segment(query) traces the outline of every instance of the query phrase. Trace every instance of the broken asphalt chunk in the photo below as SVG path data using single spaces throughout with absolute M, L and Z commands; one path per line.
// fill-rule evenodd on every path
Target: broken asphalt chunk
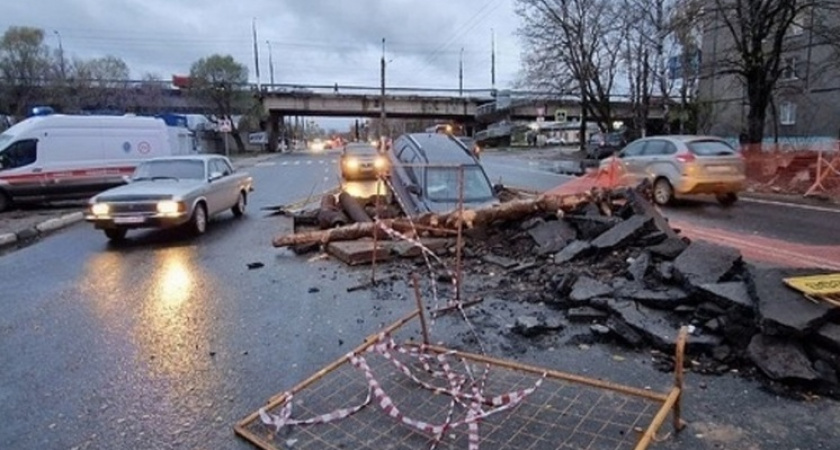
M 644 252 L 631 261 L 628 267 L 628 272 L 633 280 L 638 281 L 642 281 L 644 278 L 650 267 L 651 261 L 650 255 L 646 252 Z
M 822 343 L 836 352 L 840 352 L 840 325 L 833 323 L 827 323 L 820 328 L 816 333 L 817 337 Z
M 670 352 L 675 344 L 680 325 L 672 322 L 667 313 L 629 302 L 623 302 L 611 301 L 606 305 L 617 315 L 613 318 L 620 320 L 640 334 L 654 347 L 661 350 Z M 693 334 L 688 336 L 687 345 L 689 349 L 703 352 L 710 351 L 721 343 L 721 339 L 717 337 L 703 334 Z
M 554 256 L 554 264 L 564 264 L 588 253 L 592 248 L 589 242 L 577 240 L 570 243 Z
M 721 282 L 723 277 L 731 271 L 735 265 L 741 261 L 741 255 L 739 251 L 730 247 L 721 246 L 702 241 L 693 241 L 674 261 L 675 274 L 679 280 L 693 287 L 697 287 L 705 284 Z
M 587 215 L 583 216 L 579 215 L 568 215 L 563 218 L 574 225 L 578 232 L 578 239 L 592 239 L 602 234 L 621 222 L 621 219 L 614 217 L 608 217 L 597 215 Z
M 631 347 L 640 347 L 645 342 L 642 336 L 626 323 L 615 317 L 610 317 L 604 325 L 623 341 Z
M 481 257 L 483 261 L 500 267 L 504 269 L 509 269 L 514 267 L 518 265 L 518 262 L 512 259 L 497 255 L 493 254 L 486 254 Z
M 247 263 L 247 268 L 250 270 L 258 269 L 264 267 L 264 263 L 260 262 L 250 262 L 252 263 Z
M 566 246 L 568 242 L 572 241 L 576 238 L 577 234 L 576 230 L 565 221 L 555 220 L 544 222 L 529 230 L 528 233 L 531 237 L 537 246 L 536 250 L 539 255 L 544 255 L 557 252 Z
M 756 334 L 751 341 L 747 349 L 748 356 L 765 375 L 774 380 L 801 381 L 815 381 L 820 378 L 819 374 L 811 368 L 811 363 L 804 351 L 795 341 L 788 339 Z
M 667 288 L 660 290 L 654 290 L 645 288 L 632 284 L 628 284 L 616 291 L 615 296 L 626 299 L 632 300 L 647 306 L 659 309 L 667 309 L 671 310 L 681 305 L 689 304 L 693 301 L 686 292 L 678 288 Z
M 689 245 L 681 238 L 667 238 L 667 239 L 656 245 L 648 247 L 648 251 L 652 254 L 668 260 L 672 260 L 678 257 Z
M 800 269 L 751 269 L 752 282 L 758 302 L 758 308 L 760 319 L 760 324 L 765 334 L 776 335 L 791 335 L 802 337 L 816 330 L 840 313 L 840 308 L 833 308 L 825 303 L 815 303 L 808 300 L 798 292 L 784 285 L 783 278 L 813 274 L 814 270 Z
M 600 320 L 608 318 L 608 314 L 600 310 L 587 306 L 582 307 L 570 308 L 566 313 L 568 320 L 572 322 L 591 322 L 594 320 Z
M 569 299 L 575 302 L 585 302 L 598 297 L 612 296 L 613 288 L 610 286 L 592 278 L 585 276 L 580 276 L 573 286 L 572 291 L 569 295 Z
M 711 301 L 726 309 L 734 307 L 742 311 L 752 311 L 754 307 L 754 303 L 749 293 L 746 283 L 740 282 L 724 282 L 722 283 L 716 283 L 704 284 L 699 286 L 700 293 Z
M 636 215 L 628 219 L 621 222 L 600 235 L 591 242 L 592 247 L 599 251 L 606 251 L 621 247 L 627 244 L 635 238 L 647 231 L 647 227 L 652 223 L 652 218 L 640 215 Z

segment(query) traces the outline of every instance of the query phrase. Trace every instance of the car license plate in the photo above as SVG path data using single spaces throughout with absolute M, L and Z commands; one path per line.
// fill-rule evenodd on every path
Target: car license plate
M 731 172 L 731 167 L 727 166 L 710 166 L 706 169 L 711 173 L 727 173 Z
M 114 217 L 114 223 L 119 224 L 137 224 L 145 222 L 145 218 L 140 216 L 130 216 L 126 217 Z

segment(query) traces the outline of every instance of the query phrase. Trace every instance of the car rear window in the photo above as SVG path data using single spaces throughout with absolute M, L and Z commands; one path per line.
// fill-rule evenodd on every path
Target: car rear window
M 689 150 L 694 154 L 698 156 L 726 156 L 735 155 L 736 151 L 727 143 L 723 141 L 711 140 L 706 141 L 691 141 L 686 144 Z

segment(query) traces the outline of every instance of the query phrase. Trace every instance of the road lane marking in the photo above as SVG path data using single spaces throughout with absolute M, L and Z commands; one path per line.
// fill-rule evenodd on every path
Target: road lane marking
M 278 163 L 274 162 L 261 162 L 256 164 L 255 163 L 255 167 L 267 167 L 274 166 Z
M 741 197 L 742 201 L 746 202 L 779 206 L 822 212 L 835 213 L 840 214 L 840 209 L 817 206 L 793 203 L 782 202 L 778 201 L 759 199 L 755 198 Z

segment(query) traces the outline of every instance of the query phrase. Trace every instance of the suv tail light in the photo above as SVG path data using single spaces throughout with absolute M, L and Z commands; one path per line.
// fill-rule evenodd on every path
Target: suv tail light
M 688 163 L 693 162 L 697 159 L 696 158 L 693 153 L 687 153 L 683 154 L 677 155 L 675 159 L 679 162 L 684 163 Z

